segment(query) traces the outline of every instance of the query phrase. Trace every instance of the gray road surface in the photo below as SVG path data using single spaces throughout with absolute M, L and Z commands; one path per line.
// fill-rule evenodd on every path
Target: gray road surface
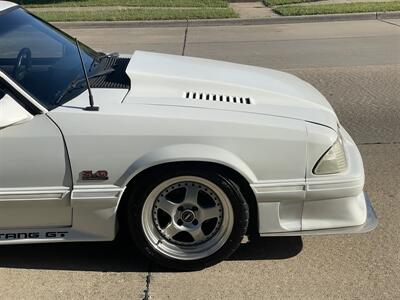
M 365 235 L 292 238 L 270 238 L 243 244 L 231 259 L 201 272 L 183 273 L 168 272 L 150 264 L 134 249 L 121 243 L 18 246 L 0 247 L 0 298 L 75 299 L 88 298 L 141 299 L 147 294 L 153 299 L 382 299 L 400 299 L 400 54 L 400 24 L 398 20 L 389 20 L 392 24 L 379 21 L 364 21 L 233 27 L 203 27 L 189 29 L 185 54 L 269 67 L 288 71 L 314 84 L 331 102 L 343 123 L 360 147 L 366 167 L 366 186 L 380 219 L 380 224 L 377 230 Z M 148 29 L 82 29 L 68 31 L 98 50 L 132 53 L 136 49 L 156 51 L 178 54 L 182 53 L 185 28 Z

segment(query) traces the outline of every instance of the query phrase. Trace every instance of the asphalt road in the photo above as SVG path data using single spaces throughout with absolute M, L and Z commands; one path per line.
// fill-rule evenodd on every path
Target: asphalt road
M 231 259 L 211 268 L 199 272 L 183 273 L 168 272 L 147 262 L 136 250 L 122 243 L 15 246 L 0 247 L 0 298 L 72 299 L 91 298 L 141 299 L 147 295 L 154 299 L 394 299 L 400 298 L 400 59 L 400 21 L 389 19 L 389 23 L 378 21 L 364 21 L 233 27 L 207 27 L 189 28 L 185 54 L 268 67 L 288 71 L 314 84 L 331 102 L 343 124 L 360 146 L 366 168 L 366 187 L 380 220 L 379 227 L 371 233 L 359 235 L 277 238 L 262 239 L 243 244 Z M 90 29 L 68 30 L 74 35 L 98 50 L 132 53 L 136 49 L 182 54 L 185 28 L 142 29 Z

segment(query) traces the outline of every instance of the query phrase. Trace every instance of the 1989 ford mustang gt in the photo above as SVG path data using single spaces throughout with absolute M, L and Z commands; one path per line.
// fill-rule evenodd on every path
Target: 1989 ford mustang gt
M 376 228 L 377 219 L 367 195 L 363 192 L 364 174 L 362 159 L 354 142 L 339 122 L 327 100 L 313 87 L 292 75 L 272 70 L 217 61 L 136 51 L 132 57 L 98 53 L 12 3 L 0 0 L 0 244 L 114 240 L 118 230 L 124 229 L 129 232 L 140 249 L 150 258 L 162 265 L 178 269 L 192 269 L 206 267 L 227 258 L 239 245 L 244 235 L 277 236 L 366 232 Z

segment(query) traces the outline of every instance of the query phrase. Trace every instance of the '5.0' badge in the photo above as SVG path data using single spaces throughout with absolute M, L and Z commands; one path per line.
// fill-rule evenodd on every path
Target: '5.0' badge
M 100 170 L 96 172 L 94 172 L 91 170 L 84 170 L 86 171 L 82 171 L 80 175 L 82 180 L 109 180 L 108 173 L 106 170 Z

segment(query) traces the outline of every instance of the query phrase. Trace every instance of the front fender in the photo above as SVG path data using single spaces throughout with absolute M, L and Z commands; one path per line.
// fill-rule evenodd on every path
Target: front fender
M 180 144 L 161 147 L 145 154 L 131 164 L 122 176 L 117 180 L 116 185 L 121 186 L 126 186 L 132 178 L 144 170 L 154 166 L 166 163 L 177 162 L 198 161 L 216 163 L 226 166 L 238 172 L 250 183 L 256 182 L 257 178 L 246 163 L 240 158 L 229 151 L 219 147 L 209 145 L 197 144 Z

